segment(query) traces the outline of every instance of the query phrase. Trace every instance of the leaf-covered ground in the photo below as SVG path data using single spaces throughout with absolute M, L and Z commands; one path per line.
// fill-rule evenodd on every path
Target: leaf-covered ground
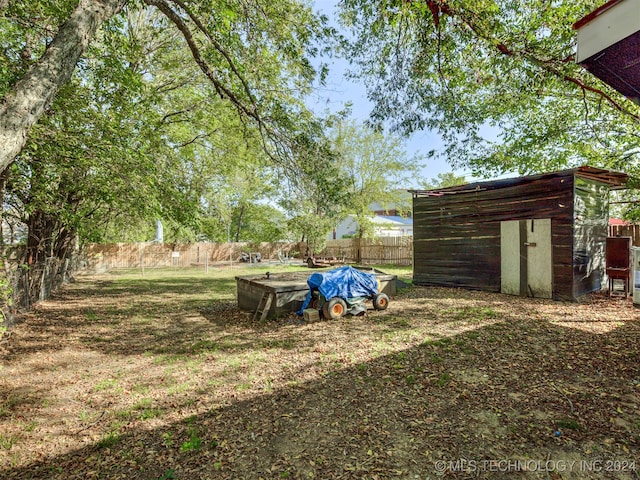
M 627 301 L 594 294 L 575 304 L 453 289 L 409 287 L 392 300 L 388 311 L 306 324 L 293 317 L 262 324 L 251 324 L 250 316 L 234 307 L 235 270 L 219 270 L 208 273 L 175 271 L 80 278 L 49 301 L 41 303 L 0 341 L 0 478 L 86 479 L 226 479 L 317 478 L 321 479 L 452 478 L 640 478 L 640 311 Z

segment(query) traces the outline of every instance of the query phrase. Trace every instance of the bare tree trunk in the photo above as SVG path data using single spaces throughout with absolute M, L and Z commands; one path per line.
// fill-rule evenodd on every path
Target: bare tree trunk
M 5 203 L 5 195 L 8 178 L 9 174 L 9 169 L 4 171 L 0 172 L 0 200 L 2 203 L 0 206 L 0 256 L 4 259 L 5 251 L 5 243 L 4 218 L 4 213 L 3 211 Z M 13 237 L 13 232 L 11 236 Z
M 242 204 L 240 210 L 238 217 L 238 221 L 237 228 L 235 234 L 235 242 L 239 242 L 240 235 L 241 231 L 241 227 L 245 208 L 244 204 Z
M 27 72 L 4 97 L 0 103 L 0 171 L 4 170 L 20 152 L 24 145 L 29 131 L 52 102 L 61 86 L 68 82 L 78 61 L 88 46 L 99 27 L 123 7 L 127 0 L 80 0 L 77 7 L 63 24 L 41 58 Z M 0 7 L 4 3 L 0 0 Z

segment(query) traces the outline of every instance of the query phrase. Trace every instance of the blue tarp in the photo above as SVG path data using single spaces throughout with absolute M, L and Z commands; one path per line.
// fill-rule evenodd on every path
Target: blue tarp
M 296 314 L 302 315 L 304 310 L 310 304 L 312 297 L 312 291 L 317 290 L 328 300 L 334 297 L 339 297 L 345 299 L 357 297 L 370 297 L 378 293 L 378 283 L 376 274 L 362 271 L 349 266 L 345 266 L 330 271 L 313 273 L 307 280 L 310 289 L 301 308 Z

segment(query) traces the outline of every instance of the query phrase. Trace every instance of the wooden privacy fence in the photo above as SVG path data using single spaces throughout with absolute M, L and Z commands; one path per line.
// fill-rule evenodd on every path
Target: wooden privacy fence
M 381 237 L 370 239 L 350 239 L 328 240 L 322 254 L 326 256 L 330 256 L 338 258 L 344 258 L 348 261 L 360 264 L 381 264 L 412 265 L 413 261 L 413 237 L 409 236 L 399 236 L 397 237 Z
M 145 242 L 141 243 L 90 244 L 85 247 L 86 261 L 86 271 L 98 273 L 120 268 L 144 268 L 201 266 L 218 264 L 223 262 L 237 263 L 242 252 L 253 253 L 260 253 L 263 259 L 280 259 L 284 261 L 294 254 L 300 251 L 298 243 L 263 243 L 259 245 L 251 245 L 247 243 L 206 243 L 178 244 Z
M 640 224 L 631 224 L 627 225 L 609 225 L 609 236 L 622 236 L 631 237 L 631 241 L 633 246 L 640 247 Z
M 202 266 L 238 262 L 242 252 L 251 253 L 260 253 L 264 261 L 268 260 L 286 262 L 295 257 L 301 262 L 305 262 L 306 243 L 283 243 L 263 243 L 256 245 L 245 243 L 203 243 L 181 244 L 138 243 L 90 244 L 84 249 L 85 259 L 85 271 L 92 273 L 100 273 L 119 268 L 145 268 Z M 318 252 L 318 256 L 337 257 L 351 263 L 366 264 L 383 264 L 412 265 L 413 257 L 413 237 L 381 237 L 373 239 L 352 239 L 330 240 L 322 252 Z

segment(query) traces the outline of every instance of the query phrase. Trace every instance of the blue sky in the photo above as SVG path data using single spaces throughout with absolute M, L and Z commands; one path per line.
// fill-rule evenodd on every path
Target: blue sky
M 329 110 L 333 112 L 341 110 L 347 102 L 352 102 L 352 118 L 358 121 L 366 121 L 372 106 L 367 98 L 364 86 L 343 77 L 348 68 L 348 62 L 343 59 L 328 59 L 330 72 L 326 87 L 319 89 L 315 95 L 308 102 L 309 107 L 319 113 Z M 440 148 L 442 143 L 437 133 L 428 131 L 414 133 L 406 142 L 405 147 L 410 156 L 415 153 L 424 155 L 431 150 Z M 421 173 L 421 177 L 427 179 L 435 178 L 438 174 L 453 171 L 458 175 L 465 175 L 469 181 L 471 177 L 470 172 L 466 171 L 455 170 L 442 159 L 427 159 Z M 334 19 L 338 0 L 313 0 L 313 9 L 318 11 Z M 420 187 L 417 183 L 406 188 Z M 333 25 L 338 26 L 336 21 Z

